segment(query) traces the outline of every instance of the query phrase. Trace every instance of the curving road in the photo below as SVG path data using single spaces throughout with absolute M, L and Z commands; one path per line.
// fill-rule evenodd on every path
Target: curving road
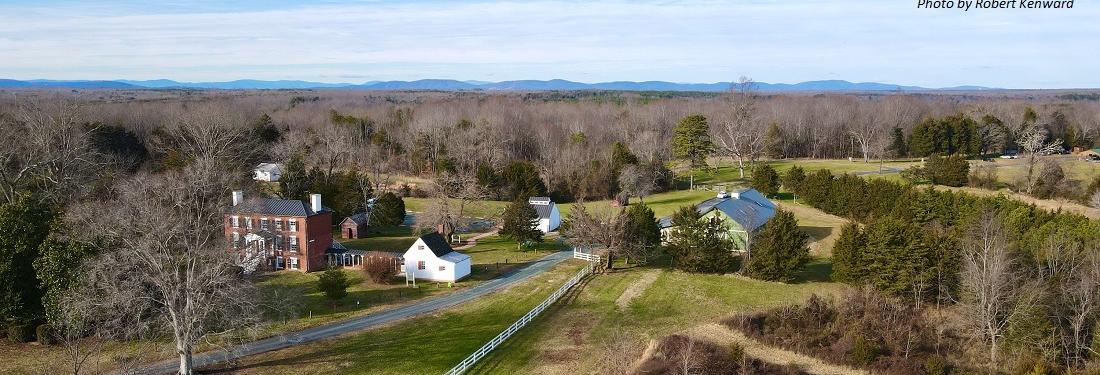
M 280 349 L 368 329 L 454 306 L 480 297 L 542 273 L 572 256 L 571 251 L 560 251 L 537 260 L 519 269 L 511 271 L 499 277 L 458 292 L 417 302 L 392 309 L 337 322 L 327 324 L 297 332 L 285 334 L 239 345 L 229 350 L 196 354 L 193 358 L 195 368 L 205 367 L 238 358 Z M 158 363 L 136 371 L 142 374 L 164 374 L 177 372 L 179 364 L 177 359 Z

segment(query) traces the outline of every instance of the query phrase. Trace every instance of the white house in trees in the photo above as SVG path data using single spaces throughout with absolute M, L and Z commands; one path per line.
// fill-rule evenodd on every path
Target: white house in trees
M 471 271 L 471 260 L 470 256 L 455 251 L 439 233 L 434 232 L 420 237 L 403 255 L 404 263 L 403 267 L 408 278 L 409 273 L 417 279 L 452 282 L 459 280 L 469 275 Z
M 557 229 L 561 223 L 561 217 L 559 209 L 549 197 L 530 197 L 529 204 L 534 208 L 537 213 L 539 220 L 537 228 L 544 233 L 548 233 Z
M 253 173 L 254 174 L 253 178 L 258 181 L 275 182 L 279 180 L 283 171 L 283 167 L 282 164 L 274 163 L 261 163 L 254 168 Z

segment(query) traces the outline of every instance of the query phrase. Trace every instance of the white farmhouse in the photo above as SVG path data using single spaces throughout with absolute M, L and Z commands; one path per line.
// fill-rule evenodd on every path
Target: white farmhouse
M 403 268 L 408 278 L 409 273 L 417 279 L 436 281 L 454 282 L 469 275 L 471 271 L 471 260 L 470 256 L 455 251 L 439 233 L 435 232 L 421 236 L 405 253 L 403 257 L 405 264 Z
M 254 174 L 253 178 L 258 181 L 275 182 L 279 180 L 283 171 L 283 165 L 276 163 L 261 163 L 255 167 L 253 171 Z
M 561 222 L 560 211 L 552 200 L 548 197 L 530 197 L 529 204 L 534 208 L 538 215 L 539 220 L 537 228 L 544 233 L 548 233 L 555 230 L 559 227 Z

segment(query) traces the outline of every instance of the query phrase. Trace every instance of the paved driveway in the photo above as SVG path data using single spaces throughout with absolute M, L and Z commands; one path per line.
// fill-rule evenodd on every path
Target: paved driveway
M 195 368 L 203 367 L 227 361 L 232 359 L 280 349 L 358 331 L 370 329 L 386 324 L 437 311 L 463 303 L 480 297 L 542 273 L 572 256 L 571 251 L 561 251 L 542 258 L 520 269 L 511 271 L 499 277 L 458 292 L 421 301 L 392 309 L 320 326 L 293 333 L 286 334 L 243 344 L 226 351 L 209 352 L 195 355 L 193 359 Z M 178 360 L 163 362 L 138 370 L 137 373 L 175 373 L 178 369 Z

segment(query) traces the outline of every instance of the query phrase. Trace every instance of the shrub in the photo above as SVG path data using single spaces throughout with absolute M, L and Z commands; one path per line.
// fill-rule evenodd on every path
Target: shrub
M 968 179 L 969 171 L 969 164 L 963 155 L 959 154 L 944 156 L 934 155 L 928 158 L 925 165 L 925 172 L 933 184 L 958 187 L 966 184 Z
M 997 171 L 995 167 L 991 165 L 981 165 L 973 170 L 968 177 L 968 182 L 969 186 L 985 189 L 995 190 L 997 186 Z
M 374 283 L 383 284 L 388 283 L 397 273 L 395 266 L 395 258 L 391 256 L 376 257 L 372 256 L 366 258 L 364 261 L 364 272 L 369 279 Z
M 7 327 L 7 335 L 10 341 L 14 343 L 25 343 L 34 340 L 34 330 L 31 325 L 25 324 L 14 324 Z
M 752 255 L 747 266 L 747 274 L 754 278 L 770 281 L 777 281 L 788 282 L 794 279 L 795 273 L 803 268 L 810 258 L 807 243 L 808 236 L 798 229 L 798 221 L 791 212 L 777 208 L 774 217 L 769 220 L 757 234 L 753 234 L 754 240 L 750 249 Z
M 36 329 L 36 335 L 38 342 L 42 345 L 52 345 L 56 342 L 54 338 L 53 332 L 51 326 L 47 324 L 39 324 Z
M 778 193 L 780 185 L 780 178 L 777 172 L 768 164 L 761 163 L 752 170 L 751 183 L 751 187 L 757 190 L 766 196 L 773 197 Z
M 853 363 L 865 366 L 875 362 L 883 353 L 883 349 L 880 345 L 873 341 L 869 340 L 863 336 L 857 336 L 854 341 L 851 353 L 851 360 Z
M 740 363 L 744 358 L 745 352 L 744 354 L 744 349 L 740 344 L 736 343 L 732 343 L 729 348 L 729 353 L 728 357 L 731 362 L 736 363 Z
M 930 375 L 949 375 L 952 371 L 952 366 L 942 356 L 934 355 L 927 358 L 924 363 L 925 374 Z

